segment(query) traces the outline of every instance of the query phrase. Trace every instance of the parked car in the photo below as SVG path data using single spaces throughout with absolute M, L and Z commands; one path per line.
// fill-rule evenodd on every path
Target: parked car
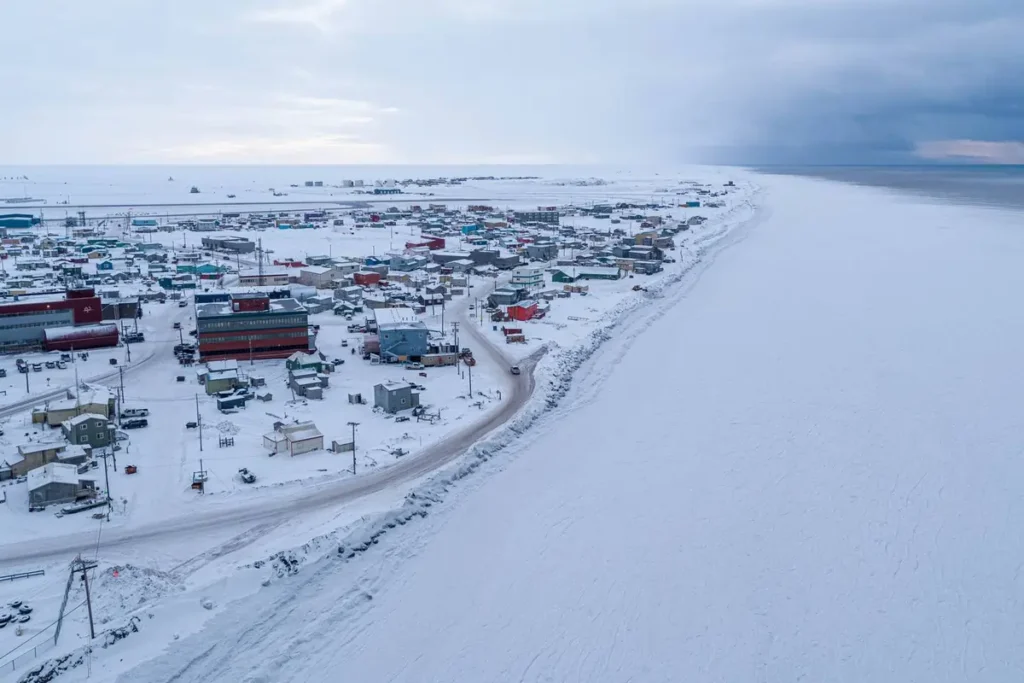
M 148 417 L 149 413 L 149 410 L 145 408 L 127 408 L 121 410 L 121 418 L 127 418 Z
M 411 362 L 406 364 L 405 368 L 412 370 L 421 370 L 425 367 L 422 363 L 418 362 Z
M 32 371 L 35 372 L 41 372 L 43 369 L 43 364 L 41 363 L 33 363 L 32 366 Z
M 7 375 L 6 369 L 2 368 L 0 368 L 0 378 L 6 377 Z
M 148 426 L 148 420 L 144 418 L 133 418 L 122 421 L 121 426 L 124 429 L 134 429 L 146 427 Z
M 48 369 L 56 369 L 56 362 L 54 361 L 45 361 L 45 367 Z
M 510 371 L 512 375 L 520 375 L 521 373 L 521 369 L 517 366 L 513 365 L 515 366 L 511 366 Z
M 255 475 L 246 468 L 239 468 L 239 476 L 242 482 L 249 484 L 254 483 L 256 479 Z
M 188 306 L 188 302 L 186 300 L 182 300 L 178 302 L 178 307 L 180 308 L 184 308 Z

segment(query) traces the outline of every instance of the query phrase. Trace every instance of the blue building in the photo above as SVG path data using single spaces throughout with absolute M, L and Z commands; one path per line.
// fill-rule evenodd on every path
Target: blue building
M 396 359 L 404 359 L 426 355 L 429 347 L 429 333 L 425 325 L 409 307 L 395 307 L 373 309 L 380 343 L 380 353 L 383 358 Z
M 0 214 L 0 228 L 13 229 L 23 229 L 30 228 L 36 225 L 40 224 L 40 219 L 29 214 L 22 214 L 12 213 L 10 214 Z

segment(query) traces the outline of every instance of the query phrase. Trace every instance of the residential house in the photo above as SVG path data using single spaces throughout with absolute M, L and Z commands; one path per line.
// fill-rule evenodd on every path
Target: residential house
M 525 251 L 527 258 L 532 260 L 551 261 L 558 257 L 558 245 L 546 242 L 540 243 L 526 244 Z
M 317 373 L 325 372 L 325 365 L 329 365 L 322 360 L 319 355 L 300 352 L 294 352 L 285 362 L 286 367 L 289 371 L 308 370 L 313 370 Z
M 55 427 L 59 426 L 66 420 L 81 414 L 88 413 L 98 414 L 110 420 L 115 414 L 115 397 L 111 390 L 106 387 L 96 386 L 91 386 L 84 390 L 79 389 L 79 395 L 75 397 L 73 390 L 69 390 L 65 399 L 50 402 L 44 409 L 33 411 L 32 419 L 34 423 L 42 423 Z
M 223 370 L 225 371 L 207 372 L 205 382 L 205 388 L 207 395 L 210 395 L 232 390 L 239 385 L 239 376 L 237 370 Z
M 75 465 L 52 462 L 44 466 L 33 470 L 28 475 L 29 508 L 37 508 L 55 504 L 73 503 L 82 498 L 86 498 L 95 495 L 95 480 L 79 478 L 78 469 Z
M 323 389 L 327 388 L 329 383 L 329 376 L 314 369 L 306 369 L 294 370 L 289 372 L 289 385 L 296 395 L 306 398 L 319 400 L 323 398 Z
M 522 298 L 520 290 L 505 288 L 500 288 L 492 292 L 488 297 L 488 302 L 490 306 L 509 306 L 514 304 Z
M 374 390 L 375 407 L 379 407 L 387 413 L 392 414 L 419 406 L 419 392 L 415 391 L 410 384 L 389 381 L 375 385 Z
M 374 318 L 379 338 L 381 354 L 389 358 L 400 358 L 417 357 L 427 353 L 429 344 L 428 340 L 429 334 L 426 326 L 411 309 L 405 306 L 374 309 Z
M 24 476 L 29 472 L 50 463 L 57 461 L 59 454 L 63 452 L 67 445 L 63 442 L 52 442 L 47 442 L 22 444 L 17 447 L 17 455 L 10 457 L 6 460 L 10 468 L 13 478 Z
M 336 275 L 334 268 L 327 266 L 307 266 L 300 269 L 299 282 L 304 285 L 318 288 L 319 289 L 333 287 L 334 279 Z
M 64 421 L 61 426 L 64 436 L 71 444 L 86 445 L 92 448 L 106 447 L 112 443 L 112 426 L 105 416 L 91 413 L 84 413 Z

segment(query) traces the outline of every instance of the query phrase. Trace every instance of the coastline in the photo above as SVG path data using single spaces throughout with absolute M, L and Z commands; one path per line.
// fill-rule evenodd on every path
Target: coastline
M 346 565 L 399 531 L 421 532 L 422 520 L 452 507 L 454 500 L 477 487 L 488 476 L 471 476 L 486 468 L 487 475 L 499 470 L 561 411 L 574 408 L 578 399 L 565 400 L 570 394 L 595 392 L 615 361 L 606 363 L 603 371 L 594 371 L 601 358 L 614 345 L 616 353 L 624 353 L 634 338 L 673 307 L 678 297 L 683 295 L 713 263 L 716 255 L 742 237 L 751 226 L 764 217 L 763 208 L 757 204 L 763 189 L 747 177 L 748 196 L 724 214 L 715 230 L 694 241 L 693 258 L 649 287 L 644 296 L 629 297 L 604 316 L 605 323 L 574 344 L 563 347 L 551 342 L 533 371 L 534 389 L 524 406 L 505 423 L 478 440 L 452 462 L 424 475 L 423 482 L 407 493 L 399 506 L 363 517 L 360 521 L 315 537 L 298 546 L 282 549 L 260 562 L 246 565 L 240 571 L 253 573 L 264 566 L 272 570 L 248 581 L 254 590 L 276 590 L 280 580 L 300 574 L 308 576 L 300 582 L 306 583 L 322 573 L 337 573 L 339 560 Z M 231 623 L 231 611 L 247 604 L 250 595 L 244 594 L 215 609 L 213 617 L 173 645 L 173 649 L 201 642 L 204 631 L 223 618 Z M 183 674 L 189 665 L 179 658 Z M 391 542 L 389 554 L 398 548 Z M 131 671 L 124 680 L 133 680 Z

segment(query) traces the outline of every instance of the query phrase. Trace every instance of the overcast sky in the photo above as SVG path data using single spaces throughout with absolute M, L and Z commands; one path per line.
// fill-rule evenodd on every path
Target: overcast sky
M 0 163 L 391 163 L 616 162 L 863 163 L 959 159 L 1024 164 L 1024 0 L 134 0 L 1 0 L 3 58 L 0 62 Z

